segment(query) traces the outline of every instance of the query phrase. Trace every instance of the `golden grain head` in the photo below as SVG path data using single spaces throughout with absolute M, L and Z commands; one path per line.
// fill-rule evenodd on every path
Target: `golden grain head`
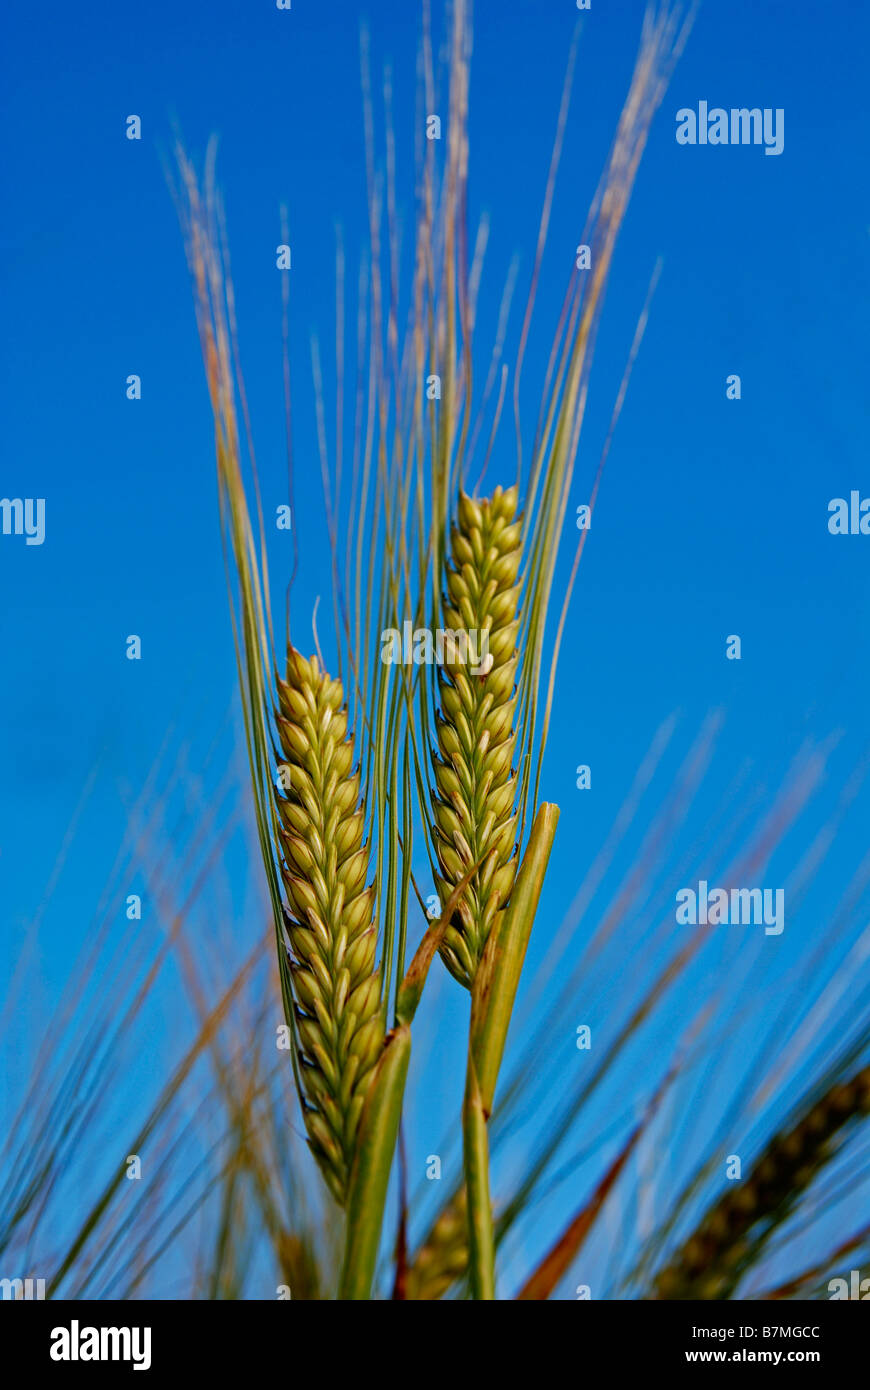
M 406 1296 L 408 1300 L 433 1301 L 441 1299 L 450 1288 L 468 1273 L 468 1218 L 465 1191 L 463 1187 L 437 1218 L 408 1268 L 406 1283 Z
M 443 611 L 444 628 L 453 633 L 460 657 L 439 666 L 440 712 L 436 720 L 437 752 L 433 760 L 437 795 L 433 799 L 436 850 L 439 866 L 438 888 L 443 904 L 473 864 L 480 864 L 446 932 L 440 952 L 452 974 L 469 989 L 495 918 L 510 896 L 515 874 L 514 856 L 517 828 L 515 809 L 517 785 L 514 768 L 518 614 L 521 527 L 517 517 L 517 488 L 497 489 L 491 498 L 479 502 L 461 493 L 451 534 L 451 556 L 447 567 Z
M 373 920 L 375 889 L 368 885 L 369 854 L 363 842 L 364 824 L 359 775 L 353 771 L 354 745 L 348 730 L 343 686 L 323 671 L 316 657 L 307 660 L 291 647 L 288 654 L 286 678 L 278 682 L 279 706 L 276 723 L 283 761 L 280 793 L 276 792 L 296 1016 L 302 1078 L 306 1099 L 305 1120 L 310 1143 L 334 1197 L 345 1204 L 363 1103 L 383 1044 L 384 1028 L 380 1004 L 380 976 L 375 967 L 377 936 Z

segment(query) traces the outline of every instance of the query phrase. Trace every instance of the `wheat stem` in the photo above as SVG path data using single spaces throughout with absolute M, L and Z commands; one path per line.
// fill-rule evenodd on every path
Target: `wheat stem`
M 495 1244 L 489 1178 L 489 1152 L 487 1119 L 471 1053 L 469 1053 L 468 1074 L 463 1112 L 463 1151 L 468 1213 L 468 1264 L 471 1297 L 479 1301 L 493 1301 L 495 1297 Z

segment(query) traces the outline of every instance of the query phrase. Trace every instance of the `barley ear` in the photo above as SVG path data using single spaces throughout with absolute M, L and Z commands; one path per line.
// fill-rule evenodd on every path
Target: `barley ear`
M 835 1084 L 813 1103 L 794 1126 L 774 1137 L 746 1179 L 726 1192 L 711 1208 L 697 1229 L 657 1278 L 654 1297 L 660 1300 L 727 1299 L 732 1296 L 742 1275 L 773 1228 L 782 1221 L 832 1153 L 833 1142 L 841 1129 L 853 1119 L 870 1114 L 870 1066 L 862 1068 L 848 1082 Z
M 276 723 L 283 761 L 282 794 L 276 793 L 295 1012 L 295 1023 L 309 1144 L 338 1203 L 346 1204 L 364 1101 L 385 1041 L 378 972 L 375 967 L 377 935 L 373 920 L 375 888 L 368 885 L 369 853 L 363 842 L 364 811 L 360 801 L 360 774 L 353 771 L 354 744 L 349 732 L 342 682 L 330 678 L 313 656 L 309 661 L 291 647 L 288 652 L 286 679 L 278 681 L 279 708 Z
M 418 1301 L 437 1301 L 468 1272 L 468 1218 L 464 1185 L 438 1216 L 415 1255 L 407 1271 L 406 1299 Z
M 499 486 L 489 500 L 476 501 L 460 492 L 443 597 L 446 652 L 437 676 L 441 709 L 436 721 L 437 753 L 433 759 L 436 788 L 433 804 L 435 848 L 439 867 L 438 887 L 443 905 L 472 864 L 481 863 L 453 915 L 440 949 L 446 965 L 457 980 L 470 989 L 488 937 L 499 912 L 510 895 L 515 873 L 517 778 L 512 768 L 515 734 L 519 570 L 521 554 L 516 487 L 503 491 Z

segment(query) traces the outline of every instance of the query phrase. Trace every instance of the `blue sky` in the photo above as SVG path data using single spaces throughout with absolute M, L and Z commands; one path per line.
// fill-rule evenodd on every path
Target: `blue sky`
M 220 723 L 233 696 L 234 668 L 218 530 L 210 423 L 182 244 L 164 170 L 177 130 L 195 159 L 217 131 L 243 357 L 267 509 L 284 501 L 279 285 L 274 256 L 284 203 L 291 221 L 297 513 L 302 565 L 296 611 L 328 591 L 308 342 L 311 329 L 332 333 L 335 225 L 341 223 L 353 268 L 366 236 L 358 31 L 368 18 L 375 64 L 392 62 L 401 190 L 410 216 L 417 6 L 407 0 L 297 0 L 288 14 L 266 1 L 180 6 L 164 1 L 76 6 L 51 1 L 8 9 L 2 107 L 5 182 L 2 496 L 46 498 L 46 543 L 0 536 L 4 673 L 0 694 L 0 866 L 4 927 L 17 953 L 92 765 L 101 766 L 84 827 L 55 895 L 44 981 L 61 983 L 124 828 L 117 785 L 140 786 L 172 720 L 196 748 Z M 654 126 L 615 259 L 574 485 L 577 504 L 585 500 L 650 274 L 661 256 L 662 276 L 604 480 L 566 634 L 543 789 L 564 808 L 549 908 L 558 917 L 577 886 L 577 865 L 597 847 L 659 722 L 678 709 L 689 731 L 715 706 L 726 710 L 719 775 L 725 780 L 747 759 L 772 786 L 803 738 L 839 732 L 842 777 L 867 750 L 869 537 L 828 535 L 827 502 L 856 488 L 869 497 L 866 319 L 870 214 L 864 168 L 865 81 L 849 55 L 866 51 L 870 28 L 866 6 L 707 0 Z M 471 218 L 491 217 L 490 259 L 481 294 L 481 338 L 495 321 L 503 278 L 515 253 L 528 273 L 566 59 L 577 14 L 570 0 L 477 0 L 471 97 Z M 544 376 L 547 338 L 631 72 L 643 4 L 595 0 L 586 20 L 525 390 Z M 772 159 L 757 147 L 678 147 L 674 137 L 676 110 L 698 104 L 784 108 L 785 151 Z M 832 870 L 839 891 L 865 849 L 858 835 Z M 574 767 L 592 765 L 593 791 L 575 791 Z M 725 661 L 725 637 L 741 635 L 742 661 Z M 125 660 L 125 638 L 142 636 L 143 661 Z M 742 400 L 725 400 L 727 374 L 741 374 Z M 142 401 L 125 399 L 127 374 L 142 376 Z M 124 138 L 128 114 L 142 117 L 142 141 Z M 513 455 L 504 435 L 505 474 L 512 477 Z

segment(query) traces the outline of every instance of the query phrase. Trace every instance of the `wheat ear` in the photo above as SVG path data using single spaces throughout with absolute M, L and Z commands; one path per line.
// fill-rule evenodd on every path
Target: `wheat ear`
M 448 565 L 442 615 L 448 631 L 465 636 L 466 650 L 477 656 L 477 666 L 460 652 L 449 650 L 438 676 L 441 710 L 436 721 L 438 753 L 433 760 L 437 794 L 433 799 L 436 850 L 440 871 L 438 887 L 443 905 L 473 863 L 481 863 L 449 925 L 440 950 L 453 976 L 469 989 L 496 916 L 509 897 L 514 877 L 516 775 L 512 770 L 517 652 L 520 546 L 520 524 L 516 519 L 517 489 L 497 489 L 489 500 L 475 501 L 460 492 L 456 522 L 451 531 L 451 561 Z
M 441 1299 L 448 1290 L 468 1273 L 468 1216 L 464 1187 L 439 1215 L 416 1253 L 407 1273 L 406 1298 L 410 1300 L 433 1301 Z
M 659 1300 L 729 1299 L 758 1243 L 779 1223 L 828 1158 L 836 1135 L 852 1118 L 870 1113 L 870 1067 L 864 1067 L 847 1082 L 834 1085 L 808 1109 L 797 1125 L 773 1138 L 745 1181 L 725 1194 L 713 1207 L 673 1261 L 657 1276 L 655 1296 Z
M 306 1100 L 304 1117 L 311 1146 L 336 1201 L 345 1205 L 363 1102 L 385 1039 L 380 1002 L 380 974 L 375 968 L 377 936 L 373 920 L 375 889 L 367 884 L 370 854 L 363 843 L 364 823 L 359 772 L 353 772 L 354 744 L 348 733 L 343 685 L 322 670 L 315 656 L 308 660 L 289 648 L 286 680 L 278 680 L 279 710 L 276 723 L 284 762 L 284 794 L 276 796 L 283 861 L 282 874 L 288 902 L 287 931 L 290 942 L 301 1077 Z

